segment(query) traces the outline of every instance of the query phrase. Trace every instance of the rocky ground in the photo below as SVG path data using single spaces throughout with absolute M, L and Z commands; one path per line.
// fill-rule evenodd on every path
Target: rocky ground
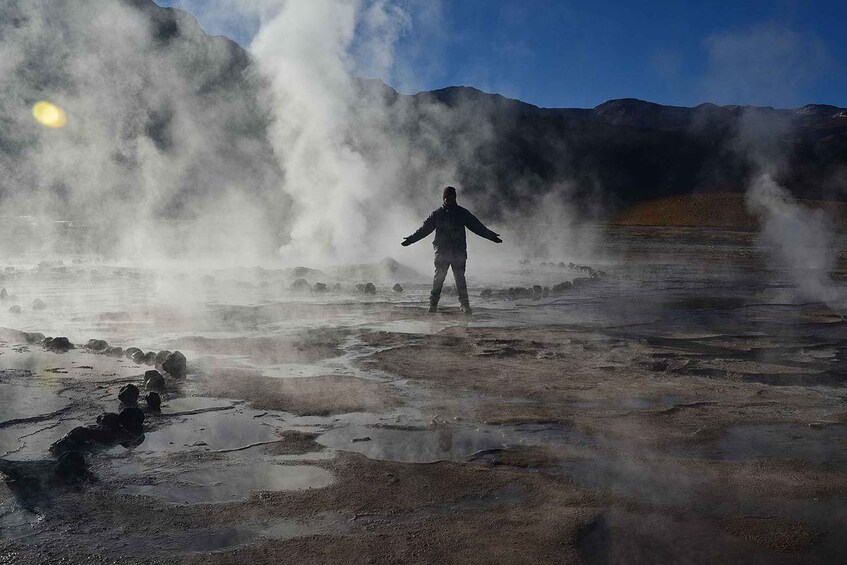
M 847 325 L 838 311 L 818 303 L 786 300 L 785 288 L 752 269 L 745 252 L 736 253 L 732 273 L 659 265 L 637 273 L 606 265 L 607 277 L 559 296 L 477 300 L 474 317 L 463 317 L 448 300 L 444 313 L 428 316 L 421 304 L 355 302 L 288 306 L 276 302 L 215 310 L 221 332 L 197 331 L 162 337 L 153 347 L 187 352 L 188 376 L 165 375 L 161 412 L 146 411 L 142 441 L 90 446 L 84 451 L 90 477 L 80 481 L 10 480 L 0 487 L 0 563 L 281 563 L 519 563 L 833 563 L 847 560 L 847 428 L 843 360 L 847 353 Z M 144 390 L 143 373 L 152 367 L 80 348 L 57 354 L 9 329 L 0 336 L 0 454 L 17 464 L 53 462 L 48 446 L 74 427 L 91 425 L 100 413 L 118 410 L 117 392 L 129 382 Z M 322 326 L 275 332 L 274 319 L 336 319 Z M 51 467 L 40 466 L 41 477 L 53 477 Z

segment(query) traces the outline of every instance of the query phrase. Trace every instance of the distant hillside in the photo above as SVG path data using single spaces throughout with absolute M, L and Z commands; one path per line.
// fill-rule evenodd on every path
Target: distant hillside
M 758 219 L 747 212 L 744 194 L 715 192 L 715 193 L 683 195 L 663 198 L 634 205 L 616 214 L 609 219 L 609 223 L 616 225 L 636 226 L 712 227 L 750 230 L 759 228 Z M 801 200 L 800 203 L 810 208 L 824 211 L 836 227 L 843 229 L 847 228 L 847 203 L 811 200 Z

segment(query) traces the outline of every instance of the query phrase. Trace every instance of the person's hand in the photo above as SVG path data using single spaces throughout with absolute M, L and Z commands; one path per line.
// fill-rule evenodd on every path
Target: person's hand
M 406 237 L 401 244 L 401 245 L 405 247 L 411 245 L 412 242 L 409 241 L 410 237 Z
M 498 243 L 502 243 L 502 240 L 499 235 L 495 233 L 493 238 L 492 239 L 493 242 Z

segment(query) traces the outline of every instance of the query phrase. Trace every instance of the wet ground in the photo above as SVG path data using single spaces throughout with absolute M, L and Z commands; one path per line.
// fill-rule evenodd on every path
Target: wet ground
M 495 276 L 469 271 L 473 296 L 490 287 L 495 298 L 474 300 L 474 316 L 460 315 L 454 296 L 446 295 L 439 314 L 425 313 L 426 277 L 389 261 L 352 270 L 254 269 L 150 271 L 77 258 L 9 258 L 0 285 L 9 290 L 0 307 L 0 424 L 0 458 L 20 465 L 51 461 L 49 445 L 70 430 L 118 408 L 117 393 L 127 382 L 141 385 L 146 366 L 78 348 L 62 354 L 44 350 L 21 331 L 66 336 L 79 345 L 94 337 L 124 348 L 182 350 L 190 362 L 186 379 L 167 378 L 161 413 L 147 413 L 141 441 L 100 446 L 85 453 L 93 479 L 80 485 L 32 488 L 16 480 L 0 485 L 0 563 L 83 562 L 193 563 L 298 562 L 830 563 L 847 561 L 847 392 L 844 387 L 847 328 L 839 302 L 821 303 L 800 287 L 806 274 L 773 270 L 751 234 L 712 230 L 640 229 L 607 232 L 601 252 L 589 265 L 607 273 L 563 291 L 516 298 L 505 293 L 509 287 L 549 287 L 587 275 L 565 257 L 515 263 Z M 329 284 L 327 292 L 297 291 L 290 288 L 297 278 Z M 364 296 L 354 285 L 374 281 L 377 294 Z

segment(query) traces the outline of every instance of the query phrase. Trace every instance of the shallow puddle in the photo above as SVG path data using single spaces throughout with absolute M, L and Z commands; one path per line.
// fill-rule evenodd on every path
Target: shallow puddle
M 170 503 L 183 504 L 220 503 L 240 501 L 248 498 L 251 492 L 264 491 L 287 491 L 326 487 L 334 481 L 330 472 L 318 467 L 305 465 L 254 464 L 233 466 L 217 469 L 186 472 L 173 477 L 173 482 L 164 482 L 152 485 L 132 485 L 121 488 L 118 492 L 122 494 L 136 494 L 153 496 Z
M 776 425 L 745 425 L 732 427 L 726 430 L 718 443 L 721 458 L 733 460 L 767 460 L 798 461 L 840 469 L 847 469 L 847 425 L 836 424 L 814 427 L 806 425 L 778 424 Z
M 71 401 L 41 387 L 10 384 L 3 384 L 0 396 L 0 427 L 19 421 L 30 421 L 48 418 L 71 405 Z

